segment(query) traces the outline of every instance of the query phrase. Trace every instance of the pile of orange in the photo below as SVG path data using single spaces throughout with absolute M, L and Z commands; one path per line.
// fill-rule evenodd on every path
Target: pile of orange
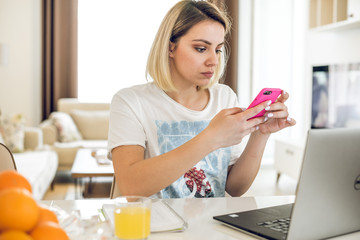
M 44 205 L 38 204 L 32 195 L 32 191 L 31 186 L 27 179 L 16 171 L 7 170 L 0 172 L 0 240 L 68 240 L 70 239 L 64 230 L 60 226 L 56 214 Z

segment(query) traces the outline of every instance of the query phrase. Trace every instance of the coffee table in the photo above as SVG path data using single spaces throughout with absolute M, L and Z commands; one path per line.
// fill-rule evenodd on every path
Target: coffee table
M 114 175 L 114 171 L 113 167 L 112 162 L 107 160 L 105 155 L 107 150 L 103 149 L 87 149 L 78 149 L 73 165 L 71 169 L 71 175 L 75 180 L 75 191 L 77 192 L 78 181 L 84 178 L 89 177 L 89 182 L 87 188 L 87 193 L 92 193 L 92 187 L 91 183 L 93 177 L 110 177 Z M 84 191 L 83 194 L 84 196 Z

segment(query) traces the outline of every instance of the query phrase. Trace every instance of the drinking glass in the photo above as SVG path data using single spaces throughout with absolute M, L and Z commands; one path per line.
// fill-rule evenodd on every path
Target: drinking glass
M 151 201 L 149 198 L 137 196 L 123 196 L 115 199 L 114 220 L 114 224 L 115 234 L 117 238 L 122 240 L 129 239 L 134 240 L 147 239 L 150 233 L 151 206 Z

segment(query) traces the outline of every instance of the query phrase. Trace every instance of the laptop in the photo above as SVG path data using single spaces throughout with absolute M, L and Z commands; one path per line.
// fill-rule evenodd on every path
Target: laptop
M 342 235 L 360 230 L 360 129 L 344 129 L 313 129 L 308 131 L 301 172 L 296 192 L 296 198 L 295 203 L 242 212 L 232 213 L 213 217 L 214 219 L 234 228 L 261 239 L 299 239 L 303 240 L 310 239 L 322 239 Z

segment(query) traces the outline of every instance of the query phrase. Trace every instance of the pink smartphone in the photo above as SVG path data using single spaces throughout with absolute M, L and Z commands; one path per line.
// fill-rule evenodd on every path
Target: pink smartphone
M 265 101 L 271 100 L 271 103 L 275 102 L 277 98 L 278 98 L 282 91 L 281 89 L 277 88 L 263 88 L 256 97 L 251 103 L 248 108 L 248 109 L 253 107 Z M 264 115 L 266 111 L 264 110 L 263 110 L 256 115 L 250 118 L 250 119 L 263 116 Z

